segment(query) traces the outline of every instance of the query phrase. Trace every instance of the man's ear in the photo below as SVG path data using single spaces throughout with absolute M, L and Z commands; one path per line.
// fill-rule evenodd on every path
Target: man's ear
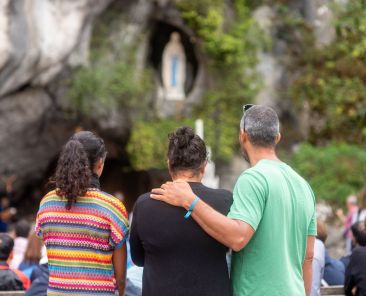
M 239 138 L 239 140 L 241 144 L 246 142 L 248 138 L 248 136 L 246 132 L 242 129 L 240 129 Z
M 280 142 L 281 138 L 281 134 L 279 132 L 276 137 L 276 142 L 275 140 L 276 145 Z

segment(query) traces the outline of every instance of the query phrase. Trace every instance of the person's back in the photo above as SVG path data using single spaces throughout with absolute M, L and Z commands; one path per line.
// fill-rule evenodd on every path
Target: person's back
M 184 296 L 230 296 L 231 292 L 226 257 L 227 248 L 205 233 L 190 217 L 190 211 L 186 212 L 182 209 L 168 205 L 150 198 L 150 193 L 141 196 L 136 203 L 133 214 L 130 242 L 132 259 L 136 265 L 144 266 L 143 277 L 143 288 L 142 295 L 147 296 Z M 207 162 L 207 152 L 205 144 L 201 138 L 194 134 L 193 129 L 186 127 L 181 127 L 169 136 L 168 162 L 169 170 L 173 180 L 187 180 L 196 195 L 196 202 L 201 199 L 226 216 L 232 202 L 232 194 L 225 190 L 211 189 L 201 184 Z M 191 211 L 193 210 L 195 204 L 191 204 Z
M 345 291 L 347 296 L 365 296 L 366 294 L 366 236 L 366 221 L 361 222 L 353 224 L 351 228 L 352 232 L 356 245 L 351 254 L 350 257 L 349 263 L 346 268 L 345 277 Z M 356 293 L 353 292 L 356 291 Z
M 47 249 L 49 276 L 49 293 L 58 294 L 66 293 L 69 285 L 76 295 L 82 294 L 95 289 L 102 295 L 114 295 L 115 285 L 113 281 L 112 252 L 117 245 L 124 243 L 124 236 L 127 232 L 126 212 L 121 202 L 116 198 L 99 190 L 88 190 L 84 196 L 78 197 L 78 201 L 68 210 L 65 209 L 66 201 L 57 195 L 55 191 L 48 193 L 42 200 L 37 218 L 37 228 L 38 234 L 43 240 Z
M 87 131 L 81 131 L 74 134 L 62 149 L 58 161 L 54 178 L 56 189 L 50 192 L 42 199 L 36 221 L 36 234 L 42 238 L 47 250 L 49 277 L 49 284 L 47 295 L 93 295 L 114 296 L 117 289 L 120 296 L 124 295 L 126 250 L 125 243 L 128 233 L 128 226 L 127 213 L 121 201 L 101 190 L 99 180 L 102 173 L 107 152 L 103 140 L 92 133 Z
M 234 202 L 233 206 L 230 211 L 229 218 L 243 220 L 250 224 L 256 232 L 245 248 L 238 252 L 233 254 L 232 269 L 232 278 L 234 295 L 305 295 L 302 269 L 305 256 L 307 239 L 307 235 L 316 235 L 316 226 L 314 218 L 315 212 L 315 201 L 312 191 L 307 182 L 283 162 L 270 160 L 260 160 L 257 165 L 246 171 L 240 176 L 234 191 L 234 197 L 247 196 L 243 202 Z
M 10 265 L 11 268 L 15 269 L 19 268 L 19 266 L 22 262 L 27 248 L 28 242 L 28 237 L 27 239 L 30 229 L 30 224 L 27 220 L 23 219 L 22 219 L 16 223 L 15 227 L 15 231 L 16 237 L 14 240 L 14 255 Z
M 349 265 L 347 267 L 346 272 L 345 287 L 346 295 L 365 296 L 366 294 L 366 267 L 365 269 L 366 263 L 366 247 L 358 246 L 352 252 Z M 356 290 L 356 295 L 351 291 Z
M 29 288 L 30 282 L 28 278 L 20 271 L 15 269 L 10 269 L 10 268 L 7 262 L 12 259 L 12 253 L 14 245 L 14 241 L 9 235 L 4 233 L 0 233 L 0 291 L 13 291 L 24 290 Z
M 227 296 L 231 295 L 229 278 L 226 260 L 227 248 L 209 236 L 192 220 L 184 219 L 185 211 L 151 199 L 149 193 L 141 196 L 135 206 L 130 240 L 133 260 L 136 264 L 144 266 L 143 281 L 143 295 L 174 295 Z M 232 196 L 230 192 L 223 190 L 216 190 L 208 188 L 200 183 L 190 183 L 193 191 L 203 200 L 225 216 L 228 212 L 232 201 Z

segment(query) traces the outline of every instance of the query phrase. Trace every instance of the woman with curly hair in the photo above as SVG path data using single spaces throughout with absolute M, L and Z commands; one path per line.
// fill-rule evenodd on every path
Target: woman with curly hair
M 102 174 L 106 152 L 104 141 L 89 131 L 82 131 L 73 135 L 63 148 L 58 161 L 55 177 L 56 189 L 50 192 L 42 199 L 37 217 L 36 228 L 37 233 L 43 240 L 47 250 L 49 274 L 49 282 L 47 295 L 114 295 L 117 289 L 120 295 L 124 295 L 126 266 L 126 246 L 125 241 L 128 234 L 128 222 L 127 213 L 122 203 L 116 198 L 100 190 L 99 178 Z
M 143 277 L 143 287 L 142 296 L 185 296 L 189 295 L 210 296 L 231 296 L 231 291 L 226 256 L 227 248 L 223 245 L 206 234 L 195 221 L 190 218 L 191 210 L 187 214 L 183 208 L 174 207 L 150 198 L 150 192 L 139 197 L 134 207 L 130 238 L 132 261 L 139 266 L 144 266 Z M 225 190 L 208 188 L 201 183 L 207 162 L 207 151 L 204 141 L 188 127 L 181 127 L 169 136 L 168 155 L 167 154 L 169 172 L 174 181 L 182 180 L 187 181 L 196 195 L 223 214 L 227 214 L 232 202 L 232 194 Z

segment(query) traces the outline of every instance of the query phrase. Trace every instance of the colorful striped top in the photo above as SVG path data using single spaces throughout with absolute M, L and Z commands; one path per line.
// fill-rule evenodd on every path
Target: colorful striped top
M 37 217 L 36 226 L 37 235 L 43 239 L 47 249 L 49 276 L 49 283 L 47 295 L 106 295 L 115 295 L 116 287 L 113 270 L 112 255 L 114 249 L 122 247 L 128 235 L 128 217 L 124 206 L 118 199 L 104 192 L 97 190 L 90 190 L 82 197 L 78 197 L 77 202 L 73 204 L 70 210 L 65 209 L 66 200 L 58 196 L 55 191 L 51 191 L 42 199 Z

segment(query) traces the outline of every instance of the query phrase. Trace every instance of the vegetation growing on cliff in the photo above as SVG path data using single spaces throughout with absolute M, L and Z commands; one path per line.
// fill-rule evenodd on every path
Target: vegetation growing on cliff
M 259 38 L 258 29 L 252 17 L 251 12 L 244 0 L 233 1 L 233 7 L 226 7 L 227 2 L 223 0 L 208 1 L 210 0 L 181 0 L 176 2 L 177 6 L 181 13 L 183 19 L 194 32 L 199 40 L 199 49 L 204 53 L 208 60 L 208 72 L 210 76 L 210 84 L 201 104 L 194 109 L 191 117 L 181 120 L 168 119 L 164 120 L 157 118 L 151 121 L 140 122 L 134 125 L 128 147 L 134 167 L 141 169 L 149 167 L 153 164 L 157 167 L 166 167 L 165 157 L 167 134 L 182 124 L 188 124 L 192 126 L 195 118 L 203 118 L 205 125 L 205 140 L 212 148 L 215 160 L 230 160 L 237 148 L 237 141 L 238 123 L 242 114 L 242 105 L 252 101 L 258 85 L 258 79 L 255 75 L 253 68 L 256 63 L 256 53 L 260 46 L 265 40 Z M 146 145 L 150 147 L 149 151 L 141 152 L 139 147 Z M 229 12 L 233 15 L 229 18 L 224 14 Z
M 339 7 L 334 10 L 337 16 L 336 27 L 336 40 L 328 46 L 321 48 L 317 48 L 312 44 L 307 44 L 302 49 L 302 54 L 294 59 L 293 70 L 301 75 L 294 81 L 290 89 L 290 94 L 300 112 L 305 104 L 308 104 L 312 118 L 316 120 L 310 121 L 310 141 L 315 144 L 323 143 L 332 140 L 345 141 L 365 145 L 366 135 L 366 29 L 366 1 L 349 1 L 346 6 Z

